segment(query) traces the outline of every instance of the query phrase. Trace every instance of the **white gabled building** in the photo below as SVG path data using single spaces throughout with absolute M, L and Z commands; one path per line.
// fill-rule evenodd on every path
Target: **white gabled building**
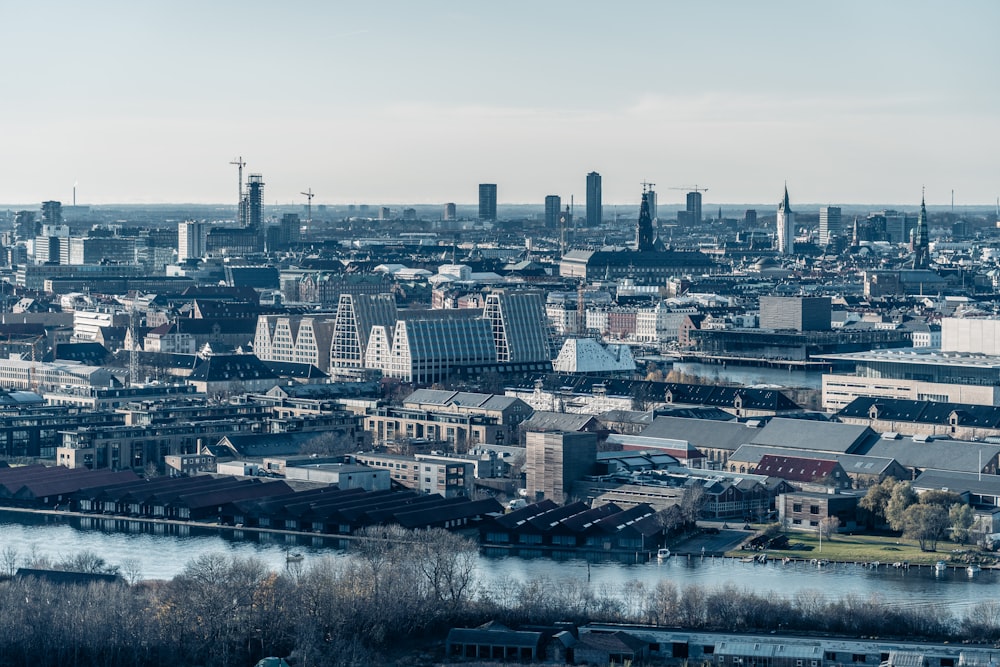
M 557 357 L 553 362 L 553 370 L 557 373 L 635 372 L 636 365 L 630 349 L 627 345 L 623 344 L 602 346 L 598 341 L 588 338 L 568 339 L 563 345 Z

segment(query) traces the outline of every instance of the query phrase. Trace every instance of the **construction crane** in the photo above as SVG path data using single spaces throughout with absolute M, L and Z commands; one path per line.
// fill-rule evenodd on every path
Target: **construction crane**
M 641 183 L 643 189 L 642 192 L 644 193 L 652 191 L 656 184 L 651 182 L 643 181 Z
M 312 225 L 311 208 L 311 204 L 314 194 L 310 187 L 307 191 L 299 193 L 307 197 L 307 220 L 306 227 L 309 233 L 311 234 L 313 230 Z
M 701 188 L 696 185 L 692 186 L 683 186 L 671 187 L 668 189 L 675 190 L 681 190 L 691 192 L 707 192 L 708 188 Z
M 240 210 L 242 206 L 243 196 L 243 167 L 247 165 L 241 156 L 228 163 L 238 167 L 238 188 L 237 211 L 237 218 L 240 218 Z

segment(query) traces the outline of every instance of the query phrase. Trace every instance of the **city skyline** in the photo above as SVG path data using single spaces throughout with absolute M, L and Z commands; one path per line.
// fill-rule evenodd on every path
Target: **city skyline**
M 359 7 L 307 2 L 288 7 L 251 2 L 146 6 L 117 3 L 23 5 L 7 12 L 9 34 L 0 47 L 11 63 L 1 79 L 11 98 L 0 178 L 0 201 L 11 204 L 55 199 L 69 204 L 76 184 L 78 204 L 190 203 L 235 205 L 233 159 L 240 156 L 268 182 L 266 204 L 304 204 L 306 189 L 316 192 L 314 204 L 396 202 L 423 204 L 475 202 L 478 183 L 496 183 L 499 204 L 541 204 L 549 194 L 584 202 L 587 172 L 600 172 L 605 205 L 638 203 L 642 181 L 655 181 L 660 207 L 682 203 L 686 186 L 709 188 L 705 203 L 778 202 L 786 180 L 796 203 L 916 203 L 920 186 L 927 186 L 927 206 L 955 205 L 991 205 L 1000 193 L 994 156 L 1000 148 L 1000 93 L 990 82 L 1000 60 L 991 45 L 1000 5 L 982 0 L 944 5 L 893 1 L 871 5 L 855 1 L 822 7 L 787 2 L 698 4 L 635 2 L 613 7 L 595 3 L 509 3 L 502 11 L 474 4 L 378 2 Z

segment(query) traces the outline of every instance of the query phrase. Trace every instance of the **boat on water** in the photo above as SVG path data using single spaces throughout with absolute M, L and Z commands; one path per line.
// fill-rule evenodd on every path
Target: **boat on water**
M 977 573 L 981 572 L 981 567 L 975 564 L 969 564 L 966 569 L 968 576 L 972 577 L 976 575 Z
M 300 562 L 304 560 L 304 556 L 300 553 L 296 552 L 286 554 L 286 561 L 289 563 L 293 563 Z
M 661 561 L 666 559 L 670 557 L 671 555 L 669 548 L 660 548 L 657 552 L 657 559 Z
M 947 566 L 946 561 L 940 560 L 935 563 L 934 568 L 935 573 L 942 573 L 947 571 Z

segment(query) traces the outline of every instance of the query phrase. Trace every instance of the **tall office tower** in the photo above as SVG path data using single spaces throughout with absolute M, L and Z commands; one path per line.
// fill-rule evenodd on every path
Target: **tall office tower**
M 456 208 L 455 203 L 445 203 L 443 211 L 443 220 L 448 221 L 452 221 L 457 219 Z
M 518 362 L 548 361 L 552 358 L 547 332 L 543 323 L 548 322 L 545 307 L 545 297 L 542 292 L 497 290 L 486 295 L 483 317 L 490 321 L 496 349 L 496 361 L 501 363 Z
M 35 211 L 17 211 L 15 214 L 14 225 L 17 238 L 22 239 L 32 239 L 36 237 L 40 230 L 40 226 L 36 219 Z
M 785 188 L 783 200 L 779 203 L 777 213 L 777 249 L 780 254 L 794 254 L 794 244 L 795 214 L 790 208 L 789 198 L 786 184 Z
M 658 219 L 657 206 L 657 196 L 655 191 L 649 188 L 646 192 L 646 199 L 648 204 L 650 219 L 655 222 Z
M 636 250 L 642 252 L 649 252 L 654 250 L 654 234 L 652 220 L 650 213 L 648 199 L 649 192 L 643 192 L 641 202 L 640 212 L 636 230 Z
M 57 201 L 46 201 L 42 203 L 42 224 L 46 225 L 55 226 L 62 224 L 62 215 L 61 202 Z
M 686 198 L 686 203 L 687 221 L 693 225 L 700 225 L 702 221 L 702 196 L 701 192 L 695 191 L 687 193 Z
M 927 216 L 924 196 L 922 195 L 921 206 L 915 230 L 914 230 L 912 242 L 913 260 L 912 269 L 927 269 L 929 266 L 929 238 L 927 224 Z
M 378 219 L 382 221 L 391 220 L 391 211 L 390 207 L 380 207 L 379 212 Z
M 757 213 L 755 209 L 746 209 L 744 216 L 744 223 L 748 225 L 756 225 L 757 221 Z
M 251 227 L 260 228 L 263 221 L 262 211 L 263 201 L 263 183 L 261 174 L 249 174 L 247 182 L 247 190 L 245 195 L 246 207 L 246 216 L 243 222 L 245 227 Z
M 561 197 L 557 195 L 549 195 L 545 197 L 545 212 L 544 225 L 546 230 L 558 230 L 559 226 L 559 217 L 561 210 Z
M 820 246 L 826 246 L 830 243 L 831 239 L 842 235 L 842 212 L 840 207 L 830 206 L 825 206 L 820 208 L 819 219 L 819 242 Z
M 531 501 L 546 499 L 562 504 L 567 498 L 572 489 L 573 483 L 592 473 L 596 464 L 597 452 L 597 434 L 590 432 L 539 432 L 529 431 L 526 436 L 525 468 L 527 493 Z
M 497 184 L 479 184 L 479 220 L 495 221 L 497 218 Z
M 205 253 L 205 246 L 207 230 L 205 223 L 194 221 L 185 221 L 178 224 L 178 262 L 182 262 L 189 259 L 197 259 L 202 257 Z
M 587 174 L 586 185 L 586 213 L 587 227 L 592 228 L 599 227 L 602 223 L 602 192 L 601 177 L 599 173 L 595 172 L 591 172 Z

